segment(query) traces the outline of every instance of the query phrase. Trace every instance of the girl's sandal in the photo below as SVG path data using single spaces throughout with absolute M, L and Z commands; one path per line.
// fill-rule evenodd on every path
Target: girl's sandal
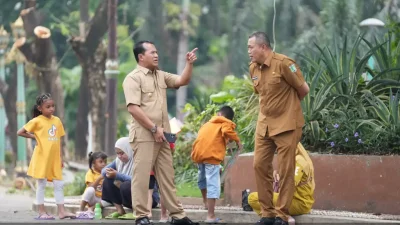
M 55 220 L 55 217 L 52 216 L 46 213 L 42 214 L 40 216 L 40 214 L 36 217 L 33 219 L 38 220 Z

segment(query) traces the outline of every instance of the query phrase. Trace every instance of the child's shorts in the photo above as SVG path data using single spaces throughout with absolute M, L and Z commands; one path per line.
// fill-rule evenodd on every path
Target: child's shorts
M 219 199 L 220 197 L 221 190 L 220 179 L 220 165 L 206 164 L 198 164 L 198 185 L 199 189 L 204 190 L 202 189 L 207 189 L 207 198 L 210 199 Z
M 89 207 L 95 206 L 97 204 L 95 203 L 100 203 L 102 207 L 106 207 L 112 205 L 112 204 L 105 201 L 101 199 L 101 197 L 96 196 L 95 193 L 95 189 L 92 187 L 88 187 L 85 191 L 82 196 L 82 200 L 88 203 Z

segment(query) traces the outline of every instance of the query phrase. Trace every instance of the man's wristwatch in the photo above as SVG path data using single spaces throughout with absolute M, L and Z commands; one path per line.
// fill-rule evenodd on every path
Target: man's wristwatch
M 150 129 L 152 133 L 156 133 L 157 131 L 157 125 L 154 125 L 154 127 Z

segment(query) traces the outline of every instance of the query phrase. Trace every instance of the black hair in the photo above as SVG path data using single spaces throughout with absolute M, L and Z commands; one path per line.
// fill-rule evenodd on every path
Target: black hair
M 88 161 L 89 165 L 89 169 L 93 172 L 92 165 L 95 160 L 100 158 L 104 160 L 106 160 L 108 156 L 105 153 L 101 152 L 90 152 L 88 156 L 89 156 L 89 160 Z
M 234 116 L 234 112 L 232 108 L 229 106 L 224 106 L 217 112 L 220 112 L 222 115 L 223 116 L 228 119 L 231 120 L 233 120 Z
M 146 50 L 144 47 L 145 42 L 146 43 L 155 45 L 154 44 L 154 43 L 150 41 L 146 40 L 142 40 L 144 41 L 140 41 L 135 44 L 133 50 L 134 55 L 137 63 L 138 61 L 139 63 L 139 57 L 138 59 L 139 54 L 144 54 Z
M 270 40 L 268 36 L 265 32 L 257 31 L 253 33 L 248 37 L 250 38 L 255 37 L 257 43 L 260 44 L 266 44 L 267 46 L 267 47 L 271 48 L 271 44 Z
M 52 99 L 51 95 L 48 93 L 47 93 L 37 96 L 35 104 L 33 107 L 32 111 L 33 113 L 33 118 L 34 118 L 42 114 L 42 113 L 43 112 L 39 111 L 38 107 L 42 105 L 46 100 Z

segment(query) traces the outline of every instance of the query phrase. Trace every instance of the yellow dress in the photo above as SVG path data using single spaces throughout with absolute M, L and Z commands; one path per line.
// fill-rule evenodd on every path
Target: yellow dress
M 48 181 L 57 180 L 62 180 L 62 165 L 60 153 L 61 149 L 61 137 L 65 135 L 65 132 L 61 121 L 58 117 L 54 116 L 50 118 L 41 115 L 34 118 L 27 123 L 24 127 L 25 130 L 30 133 L 33 133 L 37 142 L 30 163 L 27 174 L 32 177 L 38 179 L 47 179 Z
M 101 175 L 102 174 L 98 172 L 93 169 L 89 169 L 86 174 L 85 179 L 86 187 L 85 192 L 89 185 L 90 183 L 94 183 Z M 103 180 L 101 180 L 95 189 L 95 195 L 100 198 L 102 197 L 102 186 Z

